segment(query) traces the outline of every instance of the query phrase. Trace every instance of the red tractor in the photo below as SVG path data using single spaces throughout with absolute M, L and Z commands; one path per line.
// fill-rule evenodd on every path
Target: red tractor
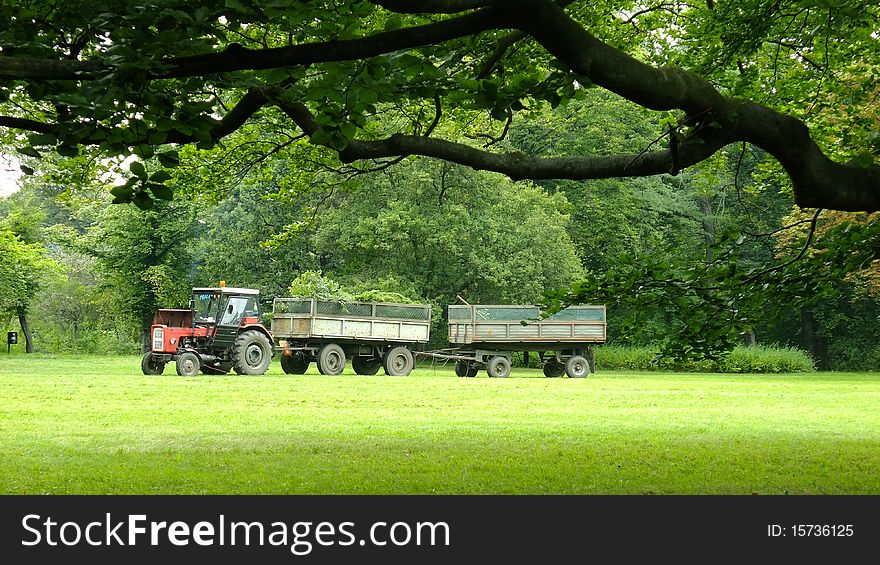
M 201 371 L 206 374 L 227 374 L 232 368 L 237 374 L 258 375 L 265 373 L 271 361 L 273 350 L 271 334 L 260 321 L 259 291 L 252 289 L 230 288 L 223 286 L 215 288 L 194 288 L 189 309 L 162 309 L 157 312 L 151 327 L 151 351 L 144 355 L 141 366 L 145 375 L 160 375 L 168 362 L 175 361 L 178 375 L 193 376 Z

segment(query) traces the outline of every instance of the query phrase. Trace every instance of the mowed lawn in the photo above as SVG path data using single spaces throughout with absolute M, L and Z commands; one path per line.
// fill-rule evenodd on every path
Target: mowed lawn
M 509 379 L 456 379 L 450 367 L 422 367 L 408 377 L 342 375 L 334 378 L 317 374 L 313 366 L 306 376 L 283 376 L 276 360 L 266 376 L 177 377 L 171 365 L 161 377 L 144 377 L 136 357 L 63 357 L 0 355 L 0 493 L 47 493 L 470 493 L 504 494 L 583 493 L 880 494 L 880 374 L 727 375 L 605 372 L 580 380 L 543 378 L 538 371 L 515 371 Z

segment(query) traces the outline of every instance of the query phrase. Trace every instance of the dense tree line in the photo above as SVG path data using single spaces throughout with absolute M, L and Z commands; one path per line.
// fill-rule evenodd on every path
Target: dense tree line
M 811 225 L 813 213 L 793 212 L 792 201 L 763 172 L 765 157 L 760 151 L 733 149 L 686 174 L 631 180 L 512 182 L 504 176 L 419 158 L 371 171 L 338 169 L 310 144 L 284 144 L 262 124 L 250 124 L 220 148 L 181 151 L 180 164 L 169 183 L 180 198 L 145 209 L 113 203 L 103 165 L 78 158 L 61 160 L 26 180 L 21 191 L 0 202 L 0 223 L 8 239 L 41 266 L 24 268 L 36 278 L 24 295 L 39 351 L 133 351 L 155 308 L 185 305 L 191 285 L 216 285 L 218 281 L 261 289 L 266 308 L 273 297 L 289 295 L 291 281 L 304 272 L 318 272 L 354 293 L 372 289 L 443 307 L 462 298 L 472 303 L 549 303 L 579 292 L 581 301 L 608 302 L 611 341 L 650 346 L 672 358 L 722 354 L 726 347 L 742 343 L 777 343 L 807 348 L 824 368 L 876 368 L 880 362 L 876 318 L 880 306 L 873 261 L 839 270 L 822 268 L 824 248 L 847 249 L 837 238 L 837 228 L 858 220 L 862 229 L 850 228 L 856 241 L 870 240 L 871 216 L 830 215 Z M 648 144 L 656 117 L 596 91 L 586 100 L 546 109 L 533 124 L 513 127 L 499 144 L 543 155 L 599 141 L 633 151 Z M 810 251 L 791 265 L 815 275 L 806 279 L 788 271 L 784 282 L 762 290 L 755 303 L 729 290 L 754 274 L 789 261 L 811 236 Z M 608 134 L 607 120 L 623 121 L 629 126 Z M 443 318 L 438 317 L 434 335 L 442 342 Z M 3 310 L 14 314 L 19 305 L 6 301 Z M 590 133 L 605 132 L 601 141 Z

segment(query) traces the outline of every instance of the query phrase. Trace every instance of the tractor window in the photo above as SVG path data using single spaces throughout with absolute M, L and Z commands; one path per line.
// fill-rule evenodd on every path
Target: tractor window
M 230 297 L 222 314 L 220 322 L 220 325 L 227 326 L 239 326 L 246 313 L 246 308 L 250 299 L 247 297 L 239 297 L 234 296 Z
M 220 295 L 215 293 L 197 293 L 193 295 L 194 303 L 194 321 L 197 323 L 207 323 L 211 324 L 216 323 L 216 317 L 220 299 Z
M 245 317 L 259 317 L 260 313 L 257 300 L 255 296 L 250 296 L 252 297 L 248 297 L 247 302 L 245 306 Z

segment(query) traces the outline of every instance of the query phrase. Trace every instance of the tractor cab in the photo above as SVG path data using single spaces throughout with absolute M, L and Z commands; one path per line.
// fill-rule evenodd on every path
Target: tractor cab
M 194 288 L 188 310 L 160 310 L 156 315 L 151 329 L 152 339 L 152 350 L 145 354 L 142 364 L 144 374 L 160 374 L 167 362 L 176 361 L 178 374 L 193 375 L 200 371 L 211 374 L 224 374 L 233 369 L 240 374 L 261 374 L 265 372 L 272 355 L 271 334 L 260 321 L 259 290 L 227 287 Z
M 252 324 L 258 324 L 261 316 L 259 301 L 259 290 L 219 287 L 217 288 L 194 288 L 191 301 L 192 321 L 194 328 L 202 327 L 207 329 L 206 334 L 214 346 L 221 347 L 232 345 L 239 333 L 240 327 Z

